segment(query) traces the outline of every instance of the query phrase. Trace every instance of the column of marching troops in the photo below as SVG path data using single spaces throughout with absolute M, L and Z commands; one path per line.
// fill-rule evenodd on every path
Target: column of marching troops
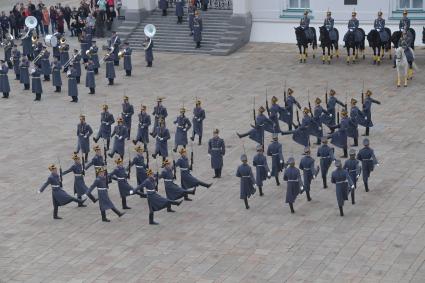
M 120 59 L 123 58 L 124 62 L 123 66 L 127 77 L 131 76 L 132 66 L 131 58 L 132 50 L 129 46 L 128 42 L 121 43 L 119 36 L 114 31 L 108 42 L 107 51 L 103 58 L 99 61 L 98 49 L 96 41 L 92 40 L 92 32 L 88 26 L 79 38 L 81 49 L 74 49 L 72 56 L 69 55 L 69 46 L 64 36 L 58 33 L 54 34 L 57 39 L 58 44 L 52 46 L 53 61 L 50 62 L 50 54 L 47 44 L 45 45 L 38 39 L 36 35 L 31 35 L 31 30 L 26 29 L 26 35 L 22 39 L 22 53 L 13 40 L 5 40 L 2 44 L 5 56 L 4 60 L 0 60 L 0 92 L 3 93 L 3 98 L 9 98 L 11 90 L 8 75 L 9 69 L 12 68 L 15 74 L 15 80 L 18 80 L 24 86 L 24 90 L 31 90 L 35 95 L 35 101 L 40 101 L 43 90 L 43 86 L 41 80 L 42 75 L 46 83 L 51 81 L 56 93 L 60 93 L 62 88 L 62 83 L 61 72 L 66 73 L 68 80 L 68 95 L 72 98 L 71 102 L 78 102 L 78 87 L 82 73 L 81 61 L 83 61 L 86 71 L 86 76 L 85 85 L 89 90 L 89 94 L 95 94 L 96 82 L 96 76 L 102 63 L 106 63 L 106 69 L 105 76 L 108 80 L 108 85 L 113 85 L 116 75 L 115 70 L 115 66 L 119 66 Z M 145 59 L 147 63 L 147 67 L 152 67 L 153 57 L 153 40 L 147 37 L 143 44 L 145 51 Z

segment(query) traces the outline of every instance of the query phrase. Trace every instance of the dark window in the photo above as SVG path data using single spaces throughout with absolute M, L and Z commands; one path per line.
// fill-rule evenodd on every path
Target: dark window
M 344 0 L 344 5 L 357 5 L 357 0 Z

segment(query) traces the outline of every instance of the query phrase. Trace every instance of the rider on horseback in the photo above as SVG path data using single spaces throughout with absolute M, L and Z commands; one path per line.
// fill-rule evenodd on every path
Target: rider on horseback
M 334 20 L 331 16 L 331 12 L 329 11 L 327 11 L 327 15 L 324 21 L 324 25 L 329 33 L 330 40 L 332 41 L 336 41 L 337 39 L 337 34 L 334 28 Z
M 413 73 L 413 66 L 414 56 L 410 47 L 411 46 L 409 37 L 408 36 L 406 31 L 404 31 L 402 37 L 401 37 L 399 42 L 399 46 L 402 47 L 408 63 L 409 65 L 408 73 L 408 77 L 412 77 Z M 394 58 L 394 68 L 395 66 L 395 62 L 396 58 Z
M 352 18 L 349 20 L 348 25 L 348 30 L 344 37 L 344 42 L 346 42 L 349 35 L 353 33 L 354 34 L 355 42 L 357 42 L 361 41 L 361 35 L 356 31 L 358 31 L 359 23 L 358 19 L 356 17 L 357 14 L 354 10 L 352 13 Z
M 403 17 L 401 20 L 400 18 L 399 29 L 402 32 L 407 32 L 407 36 L 409 40 L 409 42 L 413 44 L 412 39 L 413 39 L 413 35 L 411 31 L 409 30 L 410 28 L 410 20 L 407 16 L 408 13 L 406 9 L 404 9 L 403 13 Z M 408 45 L 411 46 L 413 49 L 413 45 Z
M 374 29 L 379 32 L 381 42 L 388 42 L 389 38 L 390 35 L 386 32 L 385 27 L 385 21 L 382 17 L 382 11 L 379 11 L 378 13 L 378 17 L 374 22 Z
M 313 36 L 312 32 L 309 27 L 310 22 L 310 18 L 308 16 L 309 11 L 307 10 L 305 10 L 304 15 L 300 20 L 300 28 L 304 31 L 305 35 L 308 40 L 313 40 L 314 36 Z

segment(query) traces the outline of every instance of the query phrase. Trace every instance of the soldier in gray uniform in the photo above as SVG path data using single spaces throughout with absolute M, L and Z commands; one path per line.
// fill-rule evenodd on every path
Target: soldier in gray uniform
M 89 59 L 88 62 L 87 64 L 86 62 L 86 79 L 85 86 L 90 90 L 89 94 L 95 94 L 95 86 L 96 88 L 95 79 L 95 66 L 93 61 L 91 60 L 93 59 Z
M 201 106 L 201 101 L 197 99 L 195 108 L 193 110 L 193 116 L 192 120 L 193 128 L 191 139 L 193 142 L 196 134 L 197 136 L 198 134 L 198 145 L 201 145 L 203 132 L 203 122 L 206 118 L 205 111 Z
M 268 166 L 267 162 L 267 158 L 264 154 L 264 150 L 262 146 L 261 145 L 257 145 L 256 149 L 258 154 L 254 156 L 253 161 L 253 165 L 256 169 L 256 184 L 258 187 L 259 191 L 259 195 L 262 196 L 264 195 L 262 190 L 263 186 L 263 181 L 267 180 L 266 179 L 271 177 L 271 173 Z
M 177 24 L 182 24 L 183 20 L 184 13 L 184 9 L 185 1 L 183 0 L 176 0 L 175 5 L 176 5 L 175 9 L 175 13 L 177 17 Z
M 51 62 L 52 76 L 52 83 L 55 88 L 55 92 L 61 92 L 62 81 L 61 76 L 61 65 L 57 57 L 54 57 L 52 64 Z
M 12 63 L 11 59 L 12 55 L 12 49 L 14 45 L 14 41 L 12 39 L 10 42 L 11 46 L 4 46 L 4 59 L 6 62 L 9 68 L 12 68 Z
M 166 107 L 162 105 L 163 100 L 164 99 L 160 97 L 158 98 L 157 99 L 157 104 L 154 108 L 152 115 L 154 115 L 154 130 L 158 125 L 159 120 L 162 119 L 165 126 L 165 120 L 168 115 L 168 113 Z
M 174 122 L 176 125 L 175 141 L 175 145 L 173 151 L 176 152 L 179 145 L 183 146 L 185 149 L 188 142 L 187 136 L 187 132 L 191 127 L 192 125 L 190 121 L 185 115 L 185 108 L 181 108 L 180 111 L 180 116 L 178 116 Z
M 315 167 L 315 160 L 312 158 L 310 154 L 311 152 L 309 147 L 304 148 L 304 156 L 300 161 L 299 169 L 303 171 L 303 179 L 304 189 L 306 193 L 307 199 L 307 201 L 311 201 L 310 190 L 310 186 L 313 179 L 315 179 L 319 172 L 319 166 Z
M 196 6 L 194 5 L 193 4 L 191 0 L 188 7 L 188 21 L 189 29 L 190 31 L 189 36 L 192 36 L 193 34 L 193 23 L 195 16 Z
M 58 207 L 63 206 L 71 202 L 75 202 L 80 204 L 84 203 L 85 199 L 80 200 L 76 198 L 71 196 L 64 191 L 62 187 L 62 182 L 60 177 L 57 171 L 57 167 L 53 164 L 48 167 L 51 174 L 46 181 L 38 191 L 38 193 L 42 193 L 47 187 L 47 186 L 51 185 L 52 191 L 52 198 L 54 210 L 53 211 L 53 219 L 63 219 L 58 216 Z
M 108 110 L 108 104 L 107 106 L 106 104 L 102 106 L 103 111 L 101 114 L 101 124 L 98 133 L 96 137 L 93 137 L 94 142 L 97 143 L 97 141 L 101 138 L 106 140 L 107 142 L 107 148 L 105 149 L 109 150 L 111 131 L 111 125 L 116 122 L 115 121 L 113 114 L 109 113 Z
M 32 36 L 31 31 L 26 38 L 22 38 L 22 42 L 21 44 L 23 47 L 23 53 L 22 51 L 23 56 L 26 56 L 28 60 L 32 60 L 34 58 L 33 55 L 33 51 Z M 29 30 L 28 29 L 26 26 L 24 29 L 24 33 L 25 33 Z
M 401 18 L 399 24 L 399 29 L 402 33 L 406 32 L 407 38 L 409 43 L 412 43 L 413 35 L 411 31 L 410 30 L 410 19 L 406 16 L 408 15 L 408 11 L 405 9 L 404 8 L 402 20 Z M 408 45 L 411 46 L 411 44 Z
M 96 41 L 92 41 L 91 52 L 91 58 L 94 64 L 94 73 L 97 74 L 98 74 L 98 70 L 100 67 L 98 52 L 98 48 L 96 44 Z
M 23 55 L 22 58 L 22 60 L 20 66 L 20 83 L 24 84 L 24 90 L 29 90 L 30 88 L 30 80 L 29 69 L 30 63 L 27 57 Z
M 98 146 L 100 145 L 95 145 L 93 148 L 94 152 L 95 150 L 95 154 L 92 159 L 92 160 L 87 163 L 85 167 L 85 170 L 89 169 L 92 165 L 94 167 L 96 176 L 97 178 L 98 172 L 96 171 L 106 165 L 104 161 L 105 160 L 100 147 Z
M 129 43 L 128 42 L 124 42 L 124 50 L 123 48 L 124 56 L 124 69 L 126 73 L 126 76 L 131 76 L 132 66 L 131 57 L 132 53 L 132 49 L 129 47 Z
M 19 80 L 20 78 L 20 64 L 21 52 L 17 49 L 17 45 L 14 45 L 12 51 L 12 58 L 14 71 L 16 78 L 15 76 L 15 80 Z
M 369 191 L 368 182 L 368 177 L 369 179 L 371 173 L 374 169 L 374 165 L 379 165 L 377 158 L 375 156 L 373 149 L 371 149 L 369 143 L 369 139 L 365 138 L 363 141 L 364 148 L 363 148 L 358 152 L 357 156 L 357 160 L 358 160 L 362 162 L 362 172 L 363 182 L 365 187 L 365 191 L 367 192 Z
M 111 138 L 115 136 L 114 141 L 113 149 L 112 150 L 108 155 L 109 157 L 114 158 L 113 157 L 115 153 L 119 154 L 122 159 L 123 159 L 125 152 L 125 140 L 127 136 L 128 132 L 127 128 L 123 125 L 123 119 L 124 118 L 120 117 L 117 120 L 117 124 L 114 128 L 113 132 L 111 134 Z
M 72 63 L 71 62 L 70 67 L 67 73 L 68 81 L 68 96 L 70 96 L 72 100 L 70 102 L 78 103 L 78 87 L 76 79 L 77 75 L 77 71 Z
M 288 160 L 288 165 L 289 165 L 285 170 L 283 176 L 283 180 L 287 182 L 287 186 L 286 197 L 285 202 L 289 204 L 291 212 L 291 213 L 295 213 L 293 206 L 293 204 L 295 201 L 298 195 L 303 193 L 303 184 L 300 173 L 299 169 L 295 167 L 295 161 L 293 157 L 289 157 Z
M 80 122 L 77 126 L 77 138 L 78 136 L 77 147 L 74 153 L 79 153 L 80 149 L 85 156 L 85 160 L 87 161 L 89 152 L 90 150 L 90 136 L 92 135 L 93 131 L 90 125 L 87 124 L 85 119 L 85 115 L 81 114 L 80 117 Z
M 208 155 L 210 156 L 211 160 L 211 166 L 215 173 L 213 178 L 221 178 L 222 169 L 223 165 L 223 157 L 225 154 L 225 145 L 224 140 L 219 137 L 219 131 L 220 130 L 216 129 L 213 132 L 213 138 L 210 139 L 208 143 Z
M 317 151 L 317 155 L 320 159 L 320 165 L 321 173 L 323 181 L 323 186 L 326 190 L 327 186 L 327 174 L 330 166 L 333 160 L 335 160 L 334 155 L 334 149 L 330 147 L 327 145 L 328 141 L 326 137 L 322 137 L 322 146 L 319 147 Z
M 327 114 L 328 112 L 330 117 L 329 121 L 327 121 L 326 125 L 329 127 L 335 126 L 336 124 L 336 109 L 335 109 L 337 104 L 344 108 L 347 106 L 335 97 L 336 93 L 335 90 L 331 89 L 329 93 L 330 96 L 327 102 L 327 106 L 326 104 L 327 110 Z M 331 129 L 331 133 L 335 130 Z
M 113 48 L 113 58 L 114 64 L 115 66 L 119 66 L 119 62 L 118 53 L 120 48 L 121 41 L 119 37 L 114 30 L 113 32 L 112 30 L 112 35 L 109 41 L 109 47 L 112 51 Z
M 151 120 L 150 115 L 146 112 L 147 108 L 145 105 L 141 105 L 141 111 L 138 115 L 138 119 L 139 119 L 137 136 L 135 140 L 133 140 L 133 144 L 136 146 L 137 142 L 142 142 L 144 146 L 144 150 L 147 151 L 147 146 L 149 142 L 149 127 L 151 124 Z
M 35 97 L 34 101 L 40 101 L 41 99 L 42 89 L 41 78 L 40 80 L 41 70 L 36 66 L 34 66 L 34 68 L 31 73 L 32 79 L 32 93 L 35 93 L 36 97 Z
M 85 30 L 83 30 L 80 36 L 80 44 L 81 56 L 83 60 L 84 64 L 88 62 L 88 57 L 86 54 L 86 52 L 89 48 L 91 44 L 91 36 L 87 34 Z
M 132 117 L 134 113 L 134 107 L 129 102 L 129 98 L 128 96 L 124 96 L 123 98 L 122 111 L 121 115 L 123 119 L 124 123 L 124 126 L 127 128 L 128 132 L 127 136 L 127 140 L 130 140 L 130 136 L 132 123 Z
M 304 15 L 300 20 L 300 27 L 304 32 L 308 40 L 312 40 L 314 37 L 314 36 L 309 26 L 310 22 L 310 18 L 308 16 L 309 11 L 307 10 L 304 11 Z
M 364 136 L 369 136 L 369 128 L 372 127 L 373 127 L 373 123 L 371 119 L 372 104 L 375 103 L 379 105 L 381 104 L 379 101 L 372 98 L 371 99 L 372 93 L 370 90 L 367 90 L 366 93 L 366 97 L 363 104 L 363 112 L 365 116 L 366 120 L 366 130 Z
M 324 21 L 324 25 L 326 28 L 329 34 L 330 40 L 332 41 L 336 41 L 337 39 L 337 34 L 335 29 L 334 28 L 334 20 L 331 16 L 331 11 L 327 11 L 327 15 Z
M 0 65 L 1 63 L 0 70 L 0 92 L 4 93 L 2 98 L 9 98 L 10 88 L 9 80 L 8 77 L 7 72 L 8 74 L 9 69 L 4 60 L 0 60 Z
M 180 167 L 181 179 L 181 185 L 183 189 L 186 189 L 195 188 L 198 186 L 209 188 L 212 184 L 208 184 L 195 178 L 191 173 L 192 168 L 192 164 L 189 164 L 189 160 L 187 157 L 187 152 L 185 148 L 182 148 L 179 152 L 181 156 L 175 163 L 175 167 Z
M 50 75 L 52 72 L 50 63 L 49 59 L 50 55 L 50 52 L 48 51 L 46 46 L 43 46 L 43 50 L 44 54 L 40 60 L 41 69 L 44 77 L 44 81 L 50 81 Z
M 143 155 L 144 149 L 140 146 L 136 146 L 134 150 L 138 153 L 137 154 L 129 164 L 129 166 L 127 169 L 128 172 L 132 166 L 135 166 L 136 168 L 137 185 L 141 185 L 146 178 L 147 178 L 146 171 L 148 168 Z
M 168 140 L 170 139 L 170 135 L 169 131 L 165 126 L 164 120 L 162 118 L 159 122 L 159 126 L 155 128 L 154 127 L 154 131 L 152 135 L 156 140 L 155 151 L 153 155 L 152 153 L 152 157 L 156 159 L 156 157 L 158 154 L 163 157 L 163 162 L 168 156 Z
M 243 199 L 245 204 L 245 208 L 248 209 L 250 208 L 248 202 L 248 198 L 255 194 L 256 190 L 256 181 L 253 174 L 251 167 L 248 164 L 248 160 L 246 154 L 243 154 L 240 159 L 242 163 L 242 164 L 238 166 L 236 173 L 236 177 L 240 177 L 240 199 Z
M 336 170 L 332 172 L 331 178 L 331 182 L 336 185 L 336 197 L 340 212 L 340 216 L 344 216 L 343 209 L 343 207 L 345 200 L 348 200 L 348 195 L 353 188 L 354 190 L 354 185 L 347 171 L 342 168 L 342 164 L 340 160 L 335 160 L 335 162 Z
M 173 200 L 177 200 L 183 197 L 185 198 L 183 199 L 187 201 L 191 201 L 193 200 L 188 197 L 188 193 L 194 195 L 196 191 L 196 187 L 194 188 L 189 189 L 185 189 L 179 186 L 173 182 L 173 168 L 170 161 L 167 159 L 163 162 L 162 166 L 164 169 L 158 177 L 160 180 L 160 178 L 164 179 L 164 185 L 166 193 L 167 199 Z M 169 212 L 174 212 L 171 208 L 171 206 L 167 208 L 168 213 Z
M 350 158 L 346 160 L 343 167 L 348 173 L 354 186 L 355 187 L 351 189 L 351 197 L 352 203 L 354 206 L 355 202 L 355 190 L 357 187 L 357 180 L 361 173 L 361 167 L 358 160 L 356 158 L 356 152 L 354 149 L 350 149 L 349 154 Z
M 166 0 L 159 0 L 158 5 L 159 9 L 162 10 L 162 16 L 167 16 L 168 1 Z
M 80 83 L 81 71 L 81 57 L 80 52 L 76 49 L 74 49 L 74 58 L 72 62 L 73 66 L 75 70 L 75 75 L 76 83 L 78 84 Z
M 145 60 L 147 63 L 146 67 L 152 67 L 154 58 L 153 53 L 154 42 L 152 38 L 146 37 L 145 36 L 145 40 L 144 44 L 148 46 L 145 47 Z
M 110 52 L 108 57 L 107 55 L 105 59 L 106 67 L 106 74 L 105 72 L 106 77 L 108 80 L 108 85 L 113 85 L 114 83 L 115 74 L 114 61 L 114 53 Z
M 276 185 L 278 186 L 280 185 L 279 178 L 279 172 L 283 171 L 284 163 L 284 159 L 282 149 L 282 144 L 278 142 L 278 135 L 279 134 L 275 133 L 273 135 L 273 139 L 272 143 L 268 145 L 267 152 L 267 156 L 271 156 L 272 158 L 272 167 L 271 176 L 275 176 Z
M 195 17 L 193 23 L 193 30 L 194 42 L 196 42 L 196 47 L 194 48 L 200 48 L 201 46 L 202 36 L 203 26 L 203 22 L 200 14 L 198 10 L 196 10 L 195 13 Z
M 354 33 L 354 36 L 355 42 L 359 42 L 362 40 L 360 31 L 359 33 L 358 30 L 359 26 L 359 22 L 357 18 L 356 17 L 357 14 L 354 10 L 352 13 L 352 17 L 348 22 L 348 30 L 344 37 L 343 42 L 347 41 L 347 38 L 350 33 Z
M 379 32 L 381 42 L 388 42 L 389 38 L 390 35 L 386 32 L 385 27 L 385 21 L 382 17 L 382 11 L 379 11 L 378 14 L 378 18 L 374 20 L 374 29 Z
M 112 202 L 109 197 L 108 190 L 108 181 L 106 175 L 107 173 L 105 168 L 101 167 L 96 168 L 96 173 L 97 177 L 89 189 L 90 194 L 96 187 L 98 192 L 99 207 L 101 212 L 102 220 L 104 222 L 110 222 L 110 220 L 106 218 L 106 210 L 110 209 L 117 214 L 118 217 L 124 216 L 125 212 L 120 212 L 115 206 Z
M 61 45 L 59 49 L 60 51 L 60 60 L 62 67 L 69 59 L 69 44 L 64 44 L 63 46 Z M 64 71 L 65 73 L 65 70 Z

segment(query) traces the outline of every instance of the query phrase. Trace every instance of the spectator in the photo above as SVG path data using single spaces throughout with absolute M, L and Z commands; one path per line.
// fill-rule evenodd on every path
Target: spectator
M 42 35 L 43 33 L 44 35 L 44 31 L 42 27 L 42 14 L 41 10 L 37 9 L 36 9 L 32 12 L 32 16 L 34 16 L 37 20 L 37 25 L 35 29 L 37 34 L 38 37 L 39 35 L 41 30 Z
M 118 17 L 121 17 L 121 12 L 120 12 L 122 5 L 122 0 L 116 0 L 116 4 L 117 8 L 116 8 L 118 15 Z
M 59 10 L 57 10 L 57 29 L 59 33 L 64 34 L 64 18 L 63 13 Z
M 90 35 L 93 35 L 93 32 L 95 28 L 95 19 L 92 14 L 89 14 L 86 20 L 86 29 L 87 33 L 90 33 Z
M 11 34 L 16 38 L 18 38 L 19 34 L 18 27 L 17 19 L 13 11 L 10 11 L 9 17 L 9 21 L 11 30 Z
M 72 12 L 70 7 L 68 6 L 70 5 L 66 5 L 64 9 L 63 15 L 64 13 L 64 19 L 67 25 L 68 30 L 71 30 L 70 24 L 71 22 L 71 16 Z
M 42 11 L 42 21 L 44 34 L 47 35 L 49 33 L 50 17 L 48 10 L 45 6 Z
M 50 20 L 52 28 L 52 34 L 54 34 L 57 29 L 57 14 L 55 8 L 52 6 L 50 6 Z
M 95 32 L 96 37 L 104 37 L 104 11 L 100 10 L 99 7 L 96 7 L 96 9 L 93 15 L 95 18 L 95 26 L 96 34 Z
M 106 0 L 107 10 L 107 11 L 110 10 L 111 6 L 113 9 L 114 10 L 115 9 L 114 4 L 114 0 Z
M 2 31 L 3 38 L 5 38 L 6 34 L 7 32 L 8 34 L 9 23 L 9 19 L 6 15 L 4 10 L 3 12 L 2 10 L 0 18 L 0 23 Z
M 97 4 L 99 8 L 99 10 L 106 12 L 106 1 L 104 0 L 98 0 L 97 3 Z
M 111 7 L 109 7 L 109 9 L 106 14 L 107 16 L 107 20 L 106 24 L 108 32 L 109 31 L 111 31 L 114 19 L 116 17 L 116 13 L 113 6 Z

